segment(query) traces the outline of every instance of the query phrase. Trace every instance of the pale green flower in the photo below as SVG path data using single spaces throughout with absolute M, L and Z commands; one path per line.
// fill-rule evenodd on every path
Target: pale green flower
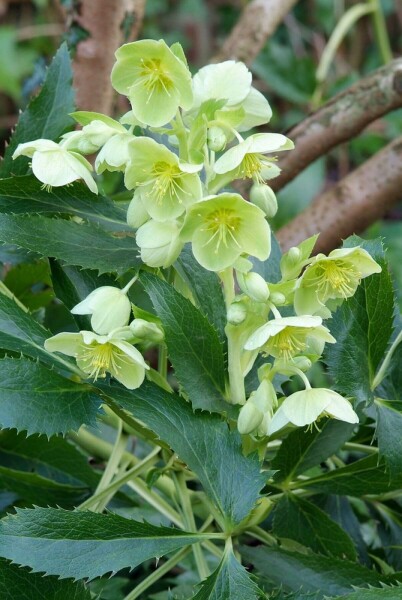
M 136 240 L 141 252 L 141 258 L 144 263 L 152 267 L 161 267 L 166 268 L 172 265 L 178 257 L 184 245 L 180 237 L 180 228 L 177 222 L 173 220 L 171 221 L 161 222 L 150 220 L 139 228 L 136 235 Z
M 193 91 L 194 97 L 192 110 L 199 107 L 205 102 L 209 100 L 225 100 L 226 106 L 234 106 L 244 101 L 250 92 L 251 87 L 252 75 L 244 63 L 231 60 L 220 63 L 208 65 L 200 69 L 193 77 Z
M 268 434 L 272 435 L 290 423 L 299 427 L 310 425 L 320 418 L 326 416 L 350 423 L 354 424 L 359 422 L 358 416 L 353 409 L 349 401 L 330 389 L 322 388 L 310 388 L 294 393 L 285 399 L 279 408 L 275 413 L 268 427 Z
M 107 334 L 116 329 L 127 325 L 129 321 L 131 313 L 131 303 L 127 296 L 125 291 L 119 288 L 111 286 L 103 286 L 96 289 L 92 292 L 82 301 L 71 309 L 71 313 L 81 315 L 92 315 L 91 321 L 91 325 L 95 332 L 99 334 Z
M 117 121 L 101 113 L 84 111 L 78 111 L 70 114 L 79 124 L 83 125 L 82 129 L 78 131 L 69 132 L 63 135 L 61 144 L 65 149 L 86 153 L 92 153 L 96 152 L 112 137 L 118 134 L 124 134 L 128 132 L 125 127 Z
M 244 112 L 244 116 L 238 126 L 236 127 L 237 131 L 242 132 L 246 131 L 269 122 L 272 116 L 272 110 L 266 98 L 257 90 L 252 86 L 249 93 L 241 105 Z
M 129 147 L 131 142 L 136 139 L 133 135 L 126 131 L 127 132 L 114 135 L 107 141 L 98 154 L 95 161 L 95 168 L 98 173 L 102 173 L 106 170 L 111 171 L 125 171 L 130 159 Z
M 262 260 L 266 260 L 270 253 L 270 229 L 263 212 L 257 207 L 244 200 L 240 195 L 232 193 L 224 193 L 219 195 L 210 197 L 198 202 L 189 209 L 181 233 L 182 241 L 191 241 L 193 253 L 198 262 L 205 268 L 212 271 L 220 271 L 233 265 L 239 256 L 244 253 L 254 256 Z
M 137 188 L 134 193 L 133 198 L 130 203 L 127 210 L 127 222 L 130 227 L 137 229 L 145 223 L 151 219 L 146 209 L 142 200 L 142 192 L 141 188 Z
M 107 335 L 98 335 L 90 331 L 82 331 L 78 333 L 61 333 L 54 336 L 45 341 L 45 349 L 50 352 L 58 352 L 75 358 L 78 366 L 89 378 L 96 380 L 105 377 L 107 372 L 128 389 L 137 389 L 142 383 L 145 376 L 145 370 L 149 368 L 139 351 L 126 340 L 128 336 L 132 337 L 132 332 L 127 328 L 114 330 Z
M 133 115 L 140 121 L 150 126 L 159 127 L 168 123 L 175 115 L 179 106 L 185 109 L 191 108 L 192 99 L 191 75 L 187 66 L 180 57 L 169 48 L 163 40 L 143 40 L 123 45 L 116 52 L 117 61 L 112 70 L 111 79 L 113 87 L 119 92 L 128 96 L 132 105 Z
M 30 142 L 19 144 L 13 155 L 13 159 L 22 155 L 32 158 L 32 172 L 47 188 L 64 186 L 77 180 L 82 179 L 93 193 L 98 194 L 97 186 L 91 174 L 92 168 L 90 164 L 84 157 L 77 153 L 72 151 L 68 151 L 53 141 L 45 139 L 39 139 Z
M 298 282 L 295 292 L 294 305 L 297 314 L 315 314 L 319 313 L 327 317 L 329 312 L 324 306 L 330 299 L 346 299 L 354 295 L 361 279 L 373 274 L 381 272 L 381 268 L 365 250 L 359 247 L 339 249 L 332 251 L 327 258 L 324 254 L 318 254 L 310 265 L 308 265 Z
M 264 352 L 282 360 L 291 360 L 296 356 L 304 352 L 308 349 L 309 340 L 313 339 L 318 341 L 320 345 L 324 343 L 335 343 L 335 340 L 326 327 L 322 326 L 322 321 L 321 317 L 305 315 L 305 316 L 278 318 L 273 319 L 260 327 L 251 335 L 245 344 L 245 350 L 253 350 L 260 348 Z
M 143 204 L 151 217 L 159 222 L 174 219 L 182 214 L 186 208 L 202 197 L 202 188 L 200 179 L 197 173 L 202 165 L 194 165 L 180 162 L 178 157 L 166 147 L 147 137 L 137 137 L 129 144 L 130 161 L 127 166 L 125 177 L 125 184 L 128 189 L 132 189 L 136 187 L 141 187 L 141 196 Z
M 277 397 L 272 382 L 267 379 L 263 379 L 256 391 L 252 392 L 249 398 L 240 411 L 237 425 L 238 429 L 241 434 L 251 433 L 255 431 L 260 435 L 267 435 L 266 428 L 271 419 L 274 408 L 277 406 Z
M 289 150 L 294 147 L 293 142 L 281 134 L 262 133 L 249 136 L 248 138 L 229 149 L 217 160 L 214 166 L 214 171 L 219 175 L 231 173 L 233 178 L 251 178 L 257 183 L 264 183 L 265 180 L 275 177 L 280 173 L 280 169 L 274 163 L 272 158 L 267 158 L 264 154 L 280 151 Z

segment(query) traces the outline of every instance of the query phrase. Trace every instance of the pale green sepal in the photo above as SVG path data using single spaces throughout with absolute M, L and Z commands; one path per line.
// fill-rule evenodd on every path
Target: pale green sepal
M 231 60 L 220 63 L 208 65 L 200 69 L 193 77 L 193 86 L 194 100 L 192 109 L 199 107 L 202 103 L 208 100 L 226 100 L 228 106 L 232 106 L 240 103 L 246 98 L 249 93 L 251 86 L 252 77 L 251 73 L 243 63 Z
M 71 309 L 72 314 L 85 315 L 92 314 L 91 324 L 95 332 L 99 334 L 108 334 L 113 330 L 127 325 L 129 321 L 131 313 L 131 303 L 126 294 L 120 288 L 109 286 L 103 286 L 96 289 L 92 292 L 81 302 Z
M 258 302 L 267 302 L 269 295 L 269 290 L 268 285 L 261 275 L 255 272 L 251 272 L 243 273 L 237 270 L 236 275 L 237 281 L 241 290 L 251 298 Z
M 141 258 L 144 263 L 152 267 L 161 267 L 166 268 L 172 265 L 178 257 L 182 249 L 184 244 L 180 238 L 179 233 L 180 229 L 176 221 L 159 222 L 154 220 L 150 220 L 138 229 L 136 239 L 137 243 L 141 250 Z
M 127 222 L 130 227 L 137 229 L 147 222 L 150 218 L 142 200 L 141 188 L 137 188 L 127 210 Z
M 49 352 L 61 352 L 65 355 L 75 357 L 77 354 L 78 350 L 82 344 L 82 337 L 81 333 L 74 333 L 66 332 L 64 333 L 60 333 L 46 340 L 44 344 L 45 349 Z
M 97 156 L 95 163 L 95 168 L 97 173 L 102 173 L 106 170 L 113 172 L 114 171 L 124 171 L 130 159 L 129 148 L 130 144 L 136 137 L 127 132 L 119 134 L 116 134 L 109 138 Z
M 255 127 L 268 123 L 272 116 L 272 110 L 266 98 L 257 90 L 253 87 L 251 87 L 250 92 L 242 103 L 242 107 L 245 113 L 244 117 L 237 129 L 240 132 L 247 131 Z
M 252 432 L 259 426 L 263 419 L 264 414 L 258 409 L 256 405 L 249 400 L 244 405 L 241 409 L 239 415 L 238 419 L 237 426 L 239 433 L 243 435 L 248 434 Z
M 275 193 L 273 191 L 268 185 L 264 184 L 253 184 L 250 191 L 250 201 L 264 211 L 267 218 L 273 218 L 277 212 L 278 208 L 278 205 Z

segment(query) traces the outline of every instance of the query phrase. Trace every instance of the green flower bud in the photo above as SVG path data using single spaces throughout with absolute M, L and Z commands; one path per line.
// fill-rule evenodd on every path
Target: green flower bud
M 142 340 L 154 343 L 159 343 L 163 341 L 164 337 L 164 333 L 161 327 L 159 327 L 156 323 L 152 323 L 140 318 L 136 318 L 131 322 L 130 327 L 132 331 L 134 336 L 140 340 Z
M 247 308 L 244 302 L 238 301 L 234 301 L 236 302 L 232 302 L 228 309 L 227 314 L 227 319 L 228 323 L 230 323 L 234 325 L 238 325 L 244 322 L 247 316 Z
M 141 189 L 137 188 L 135 192 L 132 200 L 129 205 L 127 212 L 127 222 L 130 227 L 137 229 L 145 223 L 151 219 L 146 209 L 142 200 L 141 193 Z
M 264 212 L 268 218 L 274 217 L 278 209 L 278 205 L 275 193 L 273 191 L 268 185 L 262 184 L 255 184 L 251 187 L 250 194 L 250 201 L 264 211 Z
M 279 292 L 271 292 L 270 297 L 270 301 L 274 304 L 279 306 L 284 304 L 286 302 L 286 298 L 285 295 Z
M 222 151 L 226 147 L 227 140 L 226 136 L 224 132 L 221 128 L 216 126 L 212 126 L 208 131 L 207 137 L 207 141 L 209 149 L 216 152 Z
M 259 425 L 263 419 L 263 413 L 257 408 L 253 402 L 248 401 L 241 409 L 240 411 L 237 425 L 239 433 L 243 435 L 253 432 Z
M 91 324 L 95 332 L 99 334 L 108 334 L 115 329 L 126 326 L 130 318 L 131 312 L 131 303 L 124 290 L 111 286 L 103 286 L 96 289 L 92 292 L 81 302 L 71 309 L 72 314 L 84 315 L 91 314 Z
M 269 290 L 268 285 L 265 281 L 262 276 L 257 273 L 253 272 L 244 273 L 238 272 L 236 274 L 238 283 L 242 291 L 255 301 L 260 302 L 267 302 L 269 295 Z

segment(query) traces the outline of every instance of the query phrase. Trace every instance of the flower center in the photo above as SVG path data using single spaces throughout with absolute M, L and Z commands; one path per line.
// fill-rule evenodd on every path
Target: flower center
M 351 297 L 354 293 L 361 279 L 361 274 L 352 264 L 345 261 L 337 260 L 339 261 L 324 261 L 317 265 L 317 276 L 310 282 L 316 284 L 319 293 L 329 297 L 332 296 L 346 298 Z
M 206 226 L 201 231 L 206 231 L 211 233 L 211 237 L 204 246 L 208 245 L 215 240 L 216 244 L 215 253 L 218 253 L 222 242 L 227 248 L 230 241 L 240 248 L 240 245 L 235 237 L 235 233 L 241 222 L 240 217 L 232 210 L 224 208 L 220 208 L 210 213 L 206 218 Z
M 145 60 L 141 58 L 141 66 L 139 76 L 139 81 L 149 93 L 147 103 L 150 101 L 152 96 L 155 91 L 158 93 L 164 92 L 170 97 L 170 91 L 174 87 L 172 80 L 164 69 L 161 63 L 161 60 L 155 59 Z
M 295 356 L 305 350 L 306 346 L 306 339 L 308 331 L 304 328 L 290 327 L 285 327 L 282 331 L 275 335 L 270 341 L 273 347 L 278 353 L 279 357 L 287 361 L 291 360 Z
M 247 178 L 251 178 L 257 183 L 265 183 L 265 180 L 261 173 L 262 169 L 265 167 L 270 167 L 274 159 L 270 159 L 259 153 L 247 153 L 244 157 L 240 165 L 240 175 L 243 179 Z
M 180 180 L 183 175 L 183 173 L 177 165 L 164 162 L 158 162 L 153 165 L 150 179 L 141 185 L 148 185 L 153 183 L 151 190 L 146 194 L 151 196 L 156 200 L 158 204 L 161 204 L 166 196 L 169 196 L 181 204 L 183 195 L 191 195 L 182 186 Z
M 95 342 L 85 347 L 79 357 L 85 364 L 84 369 L 88 374 L 88 375 L 96 381 L 99 378 L 104 378 L 107 371 L 113 370 L 116 371 L 117 367 L 115 361 L 115 348 L 111 343 L 99 344 Z

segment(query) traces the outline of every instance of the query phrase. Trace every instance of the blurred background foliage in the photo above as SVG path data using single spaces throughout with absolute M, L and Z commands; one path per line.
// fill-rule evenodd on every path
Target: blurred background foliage
M 332 97 L 384 62 L 384 52 L 376 36 L 372 14 L 365 15 L 346 27 L 345 36 L 327 64 L 323 64 L 324 52 L 335 29 L 356 6 L 370 6 L 375 0 L 358 3 L 352 0 L 300 0 L 267 43 L 251 66 L 256 87 L 266 95 L 275 111 L 268 130 L 284 132 Z M 75 0 L 0 0 L 0 143 L 3 149 L 20 111 L 37 91 L 44 78 L 47 64 L 62 40 L 67 40 L 73 54 L 76 45 L 88 35 L 71 16 L 78 5 Z M 220 47 L 238 19 L 247 0 L 148 0 L 140 37 L 158 39 L 162 37 L 169 43 L 181 41 L 193 71 L 208 63 Z M 372 124 L 359 136 L 335 149 L 312 164 L 278 194 L 279 210 L 273 223 L 275 229 L 284 225 L 310 203 L 312 199 L 358 166 L 402 132 L 402 110 L 397 110 Z M 48 268 L 23 251 L 2 248 L 0 257 L 8 286 L 33 310 L 59 310 L 51 303 L 52 295 L 48 287 Z M 402 290 L 402 189 L 401 200 L 383 220 L 375 224 L 366 232 L 366 236 L 384 236 L 397 288 Z M 378 0 L 384 17 L 390 46 L 395 57 L 402 54 L 402 2 L 398 0 Z M 105 192 L 123 200 L 120 174 L 107 173 L 102 183 Z M 116 100 L 116 113 L 120 114 L 127 108 L 122 98 Z M 69 316 L 59 321 L 60 329 L 66 327 Z M 24 270 L 23 262 L 28 262 L 32 267 Z M 132 24 L 128 21 L 125 25 L 128 32 Z

